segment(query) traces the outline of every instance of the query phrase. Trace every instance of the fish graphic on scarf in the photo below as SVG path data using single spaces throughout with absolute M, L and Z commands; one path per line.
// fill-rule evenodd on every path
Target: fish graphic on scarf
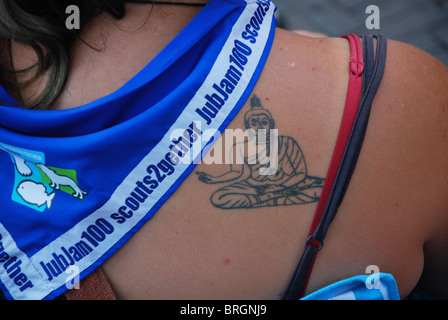
M 75 199 L 83 200 L 87 193 L 79 187 L 76 177 L 76 171 L 50 167 L 44 164 L 45 160 L 44 154 L 40 152 L 9 146 L 5 144 L 0 144 L 0 149 L 8 153 L 11 157 L 15 170 L 15 180 L 12 200 L 33 209 L 42 212 L 50 210 L 56 197 L 56 191 L 62 191 L 71 194 Z

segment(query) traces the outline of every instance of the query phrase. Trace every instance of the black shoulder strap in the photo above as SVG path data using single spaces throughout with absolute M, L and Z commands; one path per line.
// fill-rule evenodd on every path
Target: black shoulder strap
M 303 291 L 307 284 L 307 280 L 311 269 L 318 252 L 321 248 L 329 227 L 334 218 L 343 199 L 356 165 L 362 146 L 367 128 L 372 103 L 382 80 L 386 63 L 387 43 L 386 37 L 381 35 L 363 35 L 364 58 L 363 87 L 360 105 L 356 120 L 353 127 L 335 182 L 318 227 L 311 238 L 322 245 L 317 248 L 307 241 L 304 252 L 283 296 L 283 300 L 295 300 L 300 299 Z M 377 39 L 376 54 L 375 60 L 375 53 L 374 38 Z

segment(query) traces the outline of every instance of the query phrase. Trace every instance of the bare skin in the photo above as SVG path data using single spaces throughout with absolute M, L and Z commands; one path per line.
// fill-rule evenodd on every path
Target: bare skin
M 374 265 L 396 277 L 401 297 L 406 297 L 419 282 L 434 297 L 447 298 L 448 279 L 445 274 L 448 267 L 448 121 L 448 69 L 425 53 L 402 43 L 389 41 L 388 59 L 384 78 L 375 100 L 362 152 L 345 198 L 326 238 L 325 246 L 319 253 L 307 292 L 311 292 L 344 278 L 365 273 L 368 266 Z M 149 222 L 127 243 L 102 266 L 119 299 L 276 299 L 280 298 L 300 257 L 317 203 L 297 205 L 225 210 L 213 206 L 209 198 L 218 187 L 200 181 L 197 174 L 192 174 Z M 326 176 L 341 121 L 348 86 L 350 51 L 347 39 L 312 38 L 278 29 L 271 54 L 254 92 L 265 108 L 271 112 L 280 135 L 295 138 L 306 158 L 308 172 L 319 177 Z M 66 88 L 52 107 L 56 109 L 76 107 L 115 91 L 140 70 L 192 19 L 199 9 L 176 7 L 155 8 L 148 21 L 142 26 L 148 13 L 148 7 L 132 4 L 124 20 L 117 22 L 107 17 L 99 17 L 84 33 L 86 38 L 97 41 L 106 37 L 107 45 L 102 52 L 96 52 L 81 44 L 74 45 L 72 69 Z M 224 165 L 199 164 L 196 171 L 219 177 L 230 169 Z M 249 100 L 228 128 L 244 129 L 244 115 L 250 108 Z M 17 45 L 14 55 L 16 65 L 25 64 L 30 55 Z M 23 90 L 23 96 L 32 96 L 41 84 Z

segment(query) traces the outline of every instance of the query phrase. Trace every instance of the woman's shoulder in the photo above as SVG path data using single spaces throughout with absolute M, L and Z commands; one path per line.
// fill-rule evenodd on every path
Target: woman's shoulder
M 378 221 L 382 220 L 391 222 L 384 231 L 394 234 L 398 232 L 407 234 L 409 247 L 421 247 L 425 254 L 424 281 L 428 289 L 437 296 L 443 297 L 447 284 L 442 281 L 444 271 L 448 266 L 448 262 L 440 258 L 447 255 L 448 231 L 448 113 L 448 68 L 429 54 L 415 47 L 398 41 L 388 40 L 385 70 L 380 86 L 373 102 L 367 131 L 362 151 L 344 204 L 341 208 L 341 216 L 348 216 L 351 211 L 360 216 L 364 211 L 373 213 Z M 312 38 L 285 31 L 279 31 L 273 49 L 273 61 L 270 67 L 271 79 L 277 80 L 272 91 L 282 91 L 281 101 L 287 101 L 281 113 L 294 117 L 295 121 L 283 122 L 294 128 L 295 135 L 303 137 L 301 141 L 308 158 L 313 158 L 313 152 L 326 144 L 333 145 L 338 130 L 347 92 L 349 74 L 350 48 L 347 40 L 339 38 Z M 319 162 L 319 158 L 315 157 L 311 164 Z M 441 290 L 433 291 L 435 283 Z M 319 141 L 308 146 L 308 141 Z
M 400 143 L 400 149 L 408 151 L 408 157 L 427 161 L 425 168 L 436 171 L 439 176 L 448 176 L 447 164 L 448 146 L 448 67 L 429 54 L 413 46 L 397 41 L 388 39 L 384 75 L 373 102 L 371 122 L 372 127 L 379 129 L 378 135 L 386 129 L 391 136 L 383 143 L 393 148 Z M 282 30 L 278 30 L 265 76 L 260 79 L 270 84 L 262 84 L 262 88 L 273 94 L 281 92 L 279 105 L 284 105 L 285 113 L 296 114 L 307 117 L 308 111 L 310 118 L 322 117 L 322 112 L 327 122 L 331 121 L 331 115 L 339 114 L 338 120 L 346 102 L 350 70 L 350 46 L 346 38 L 310 37 Z

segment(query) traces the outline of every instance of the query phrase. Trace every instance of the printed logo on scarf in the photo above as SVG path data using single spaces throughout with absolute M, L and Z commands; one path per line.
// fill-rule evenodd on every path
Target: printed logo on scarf
M 76 199 L 83 200 L 88 193 L 81 189 L 78 183 L 75 170 L 64 169 L 47 166 L 45 163 L 45 154 L 41 152 L 12 146 L 6 144 L 0 143 L 0 149 L 10 155 L 14 169 L 15 176 L 11 199 L 16 202 L 30 208 L 40 212 L 51 210 L 53 204 L 59 192 L 64 192 L 71 195 Z

